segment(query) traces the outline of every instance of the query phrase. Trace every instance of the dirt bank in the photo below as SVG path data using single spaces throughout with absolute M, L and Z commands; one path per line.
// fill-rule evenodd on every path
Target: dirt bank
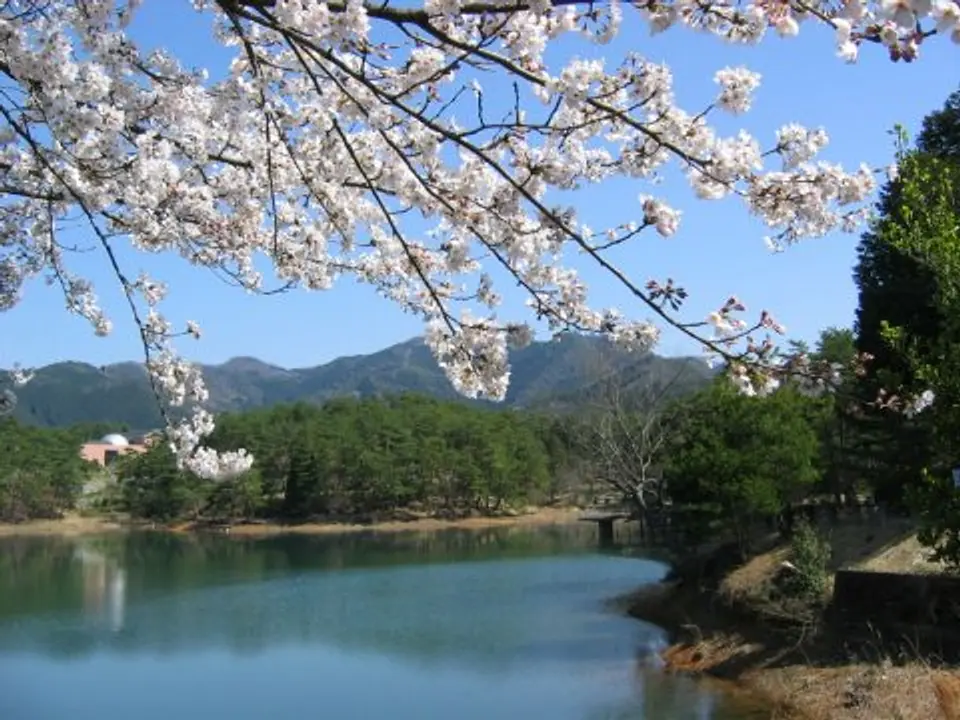
M 387 532 L 412 531 L 428 531 L 457 528 L 476 529 L 503 526 L 527 526 L 561 524 L 575 521 L 580 510 L 572 508 L 537 508 L 506 515 L 459 518 L 440 518 L 425 516 L 410 516 L 402 520 L 394 519 L 378 522 L 310 522 L 295 524 L 275 522 L 265 522 L 211 525 L 203 523 L 181 523 L 168 526 L 160 524 L 92 516 L 69 515 L 60 520 L 40 520 L 14 524 L 0 524 L 0 536 L 70 536 L 99 534 L 124 530 L 145 529 L 175 532 L 195 532 L 216 530 L 237 537 L 254 537 L 281 534 L 330 534 L 368 531 Z
M 677 568 L 672 578 L 652 588 L 643 589 L 620 602 L 631 615 L 668 629 L 675 641 L 662 654 L 667 670 L 724 679 L 768 702 L 771 718 L 786 720 L 960 720 L 960 676 L 952 670 L 935 668 L 931 662 L 917 655 L 893 654 L 879 642 L 852 642 L 829 629 L 821 611 L 798 606 L 787 608 L 770 602 L 768 590 L 787 555 L 786 547 L 774 546 L 745 563 L 729 563 L 715 552 L 704 572 L 704 563 Z M 877 548 L 882 557 L 915 557 L 916 539 L 908 536 Z M 858 565 L 873 567 L 879 554 L 857 551 Z

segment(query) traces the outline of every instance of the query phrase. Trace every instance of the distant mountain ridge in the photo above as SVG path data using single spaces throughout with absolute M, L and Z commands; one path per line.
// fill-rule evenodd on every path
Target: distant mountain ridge
M 448 400 L 460 399 L 421 338 L 415 338 L 371 354 L 338 358 L 317 367 L 284 369 L 250 357 L 238 357 L 221 364 L 200 366 L 210 391 L 209 408 L 215 412 L 238 411 L 296 401 L 316 403 L 343 396 L 365 397 L 410 391 Z M 555 341 L 535 343 L 511 354 L 511 384 L 504 406 L 515 408 L 542 407 L 560 411 L 584 403 L 583 393 L 601 377 L 612 372 L 631 377 L 630 382 L 666 382 L 680 373 L 682 377 L 677 393 L 703 385 L 713 373 L 702 361 L 692 358 L 671 358 L 626 352 L 601 339 L 570 335 Z M 161 422 L 143 365 L 132 362 L 117 363 L 100 368 L 80 362 L 62 362 L 39 368 L 30 383 L 17 389 L 18 403 L 14 415 L 23 422 L 44 426 L 61 426 L 84 422 L 117 423 L 136 429 L 156 428 Z

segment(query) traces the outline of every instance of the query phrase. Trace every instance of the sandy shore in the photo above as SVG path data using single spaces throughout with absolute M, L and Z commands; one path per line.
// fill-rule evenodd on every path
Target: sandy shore
M 429 531 L 447 529 L 479 529 L 502 526 L 526 526 L 560 524 L 574 522 L 581 511 L 570 508 L 538 508 L 514 515 L 449 519 L 429 517 L 361 524 L 328 522 L 293 524 L 266 523 L 239 524 L 230 526 L 230 535 L 256 536 L 286 533 L 309 534 L 329 534 L 371 531 L 384 532 L 417 531 Z M 188 524 L 175 529 L 189 531 L 197 529 Z
M 330 534 L 375 531 L 379 532 L 428 531 L 459 528 L 464 529 L 479 529 L 504 526 L 528 526 L 562 524 L 576 521 L 580 510 L 573 508 L 537 508 L 513 515 L 451 519 L 428 517 L 418 517 L 408 520 L 394 520 L 376 523 L 311 522 L 296 524 L 263 522 L 231 525 L 218 528 L 222 532 L 228 529 L 229 536 L 254 537 L 282 534 Z M 100 534 L 127 530 L 146 529 L 175 532 L 210 531 L 211 527 L 193 523 L 182 523 L 170 526 L 136 521 L 126 522 L 92 516 L 69 515 L 60 520 L 40 520 L 14 524 L 0 524 L 0 536 L 72 536 Z
M 73 515 L 69 515 L 61 519 L 53 520 L 36 520 L 13 524 L 7 523 L 0 523 L 0 537 L 19 536 L 57 536 L 72 537 L 76 536 L 100 534 L 125 530 L 133 526 L 104 518 Z

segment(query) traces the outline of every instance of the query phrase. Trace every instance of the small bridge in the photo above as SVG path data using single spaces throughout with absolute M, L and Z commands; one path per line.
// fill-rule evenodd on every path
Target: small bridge
M 613 543 L 614 539 L 614 524 L 620 520 L 628 520 L 634 518 L 634 513 L 621 509 L 612 509 L 608 510 L 600 509 L 586 510 L 578 519 L 581 522 L 592 522 L 597 524 L 599 539 L 601 545 L 608 545 Z

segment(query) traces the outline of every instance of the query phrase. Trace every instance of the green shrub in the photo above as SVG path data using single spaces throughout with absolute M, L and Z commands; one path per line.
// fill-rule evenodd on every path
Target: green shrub
M 809 600 L 820 600 L 826 592 L 829 578 L 828 565 L 832 552 L 829 542 L 806 520 L 801 520 L 796 523 L 792 534 L 790 546 L 790 561 L 796 569 L 789 584 L 791 593 Z

